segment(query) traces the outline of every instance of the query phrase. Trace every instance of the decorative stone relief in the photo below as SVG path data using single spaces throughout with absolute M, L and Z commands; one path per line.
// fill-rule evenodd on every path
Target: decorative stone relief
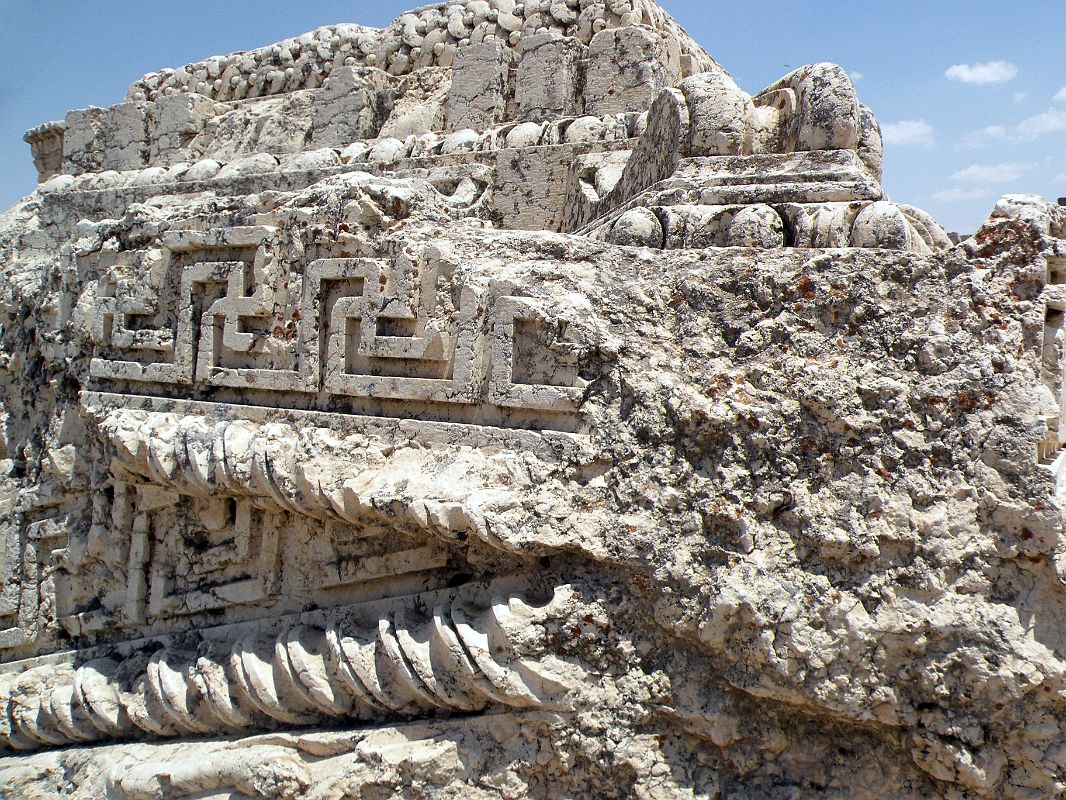
M 539 663 L 529 647 L 532 626 L 557 621 L 576 611 L 575 591 L 563 585 L 545 607 L 528 606 L 520 599 L 492 595 L 488 609 L 472 607 L 468 598 L 440 596 L 420 598 L 421 613 L 397 603 L 386 609 L 353 609 L 345 621 L 323 628 L 300 624 L 275 634 L 253 633 L 230 643 L 210 636 L 193 649 L 150 642 L 137 642 L 126 659 L 103 657 L 60 668 L 40 668 L 36 674 L 0 678 L 0 700 L 12 723 L 2 734 L 6 745 L 19 750 L 113 739 L 235 733 L 284 725 L 302 727 L 326 724 L 329 719 L 365 720 L 423 716 L 441 711 L 473 713 L 494 705 L 510 708 L 565 708 L 565 695 L 584 678 L 579 668 L 548 656 Z M 218 601 L 241 602 L 223 590 Z
M 1063 408 L 1066 210 L 1030 196 L 1005 196 L 976 235 L 956 244 L 928 213 L 884 197 L 879 124 L 840 66 L 808 64 L 750 95 L 650 0 L 471 0 L 420 7 L 380 31 L 349 24 L 140 77 L 118 107 L 77 110 L 26 134 L 42 183 L 0 219 L 0 795 L 15 797 L 340 800 L 350 798 L 1028 798 L 1057 796 L 1065 783 L 1066 464 Z

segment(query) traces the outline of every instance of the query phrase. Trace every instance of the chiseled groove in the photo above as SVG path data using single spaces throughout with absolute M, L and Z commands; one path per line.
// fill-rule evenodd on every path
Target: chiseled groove
M 0 676 L 0 744 L 18 751 L 148 735 L 156 737 L 219 735 L 253 731 L 279 724 L 302 726 L 329 720 L 383 720 L 392 717 L 417 717 L 441 711 L 470 712 L 496 705 L 513 708 L 542 706 L 549 702 L 535 687 L 560 687 L 558 679 L 536 680 L 540 673 L 516 648 L 515 635 L 563 610 L 556 601 L 541 609 L 494 595 L 491 607 L 472 614 L 454 602 L 436 604 L 431 617 L 410 619 L 399 607 L 377 618 L 375 629 L 351 624 L 344 634 L 336 624 L 323 629 L 300 625 L 276 635 L 249 635 L 225 647 L 202 644 L 196 652 L 162 648 L 150 655 L 138 653 L 121 662 L 106 657 L 88 661 L 69 676 L 69 683 L 56 683 L 55 677 L 33 670 L 18 676 Z
M 408 664 L 432 693 L 450 708 L 466 712 L 481 710 L 486 706 L 487 698 L 479 697 L 461 682 L 454 662 L 459 655 L 449 650 L 445 651 L 446 655 L 434 658 L 434 646 L 435 639 L 432 621 L 424 621 L 417 634 L 408 623 L 405 611 L 401 606 L 393 615 L 397 641 Z
M 272 637 L 273 655 L 271 663 L 274 690 L 279 706 L 293 709 L 308 724 L 318 720 L 322 713 L 318 705 L 309 698 L 307 689 L 299 684 L 298 676 L 293 671 L 284 642 L 284 635 Z
M 62 746 L 69 743 L 66 737 L 56 732 L 42 728 L 42 701 L 50 690 L 46 687 L 41 694 L 34 697 L 25 697 L 19 701 L 15 701 L 15 706 L 12 713 L 12 718 L 26 738 L 33 742 L 47 746 Z
M 22 719 L 23 730 L 31 735 L 33 739 L 52 745 L 65 745 L 68 740 L 58 728 L 55 721 L 50 718 L 47 707 L 51 692 L 47 690 L 31 703 Z
M 443 642 L 447 643 L 448 650 L 455 655 L 455 663 L 468 672 L 473 687 L 490 701 L 505 706 L 513 706 L 512 700 L 504 693 L 500 692 L 480 667 L 460 635 L 453 617 L 454 605 L 448 606 L 441 604 L 434 609 L 434 624 L 436 632 Z
M 255 707 L 274 720 L 290 725 L 303 726 L 315 720 L 302 713 L 303 709 L 293 710 L 284 707 L 275 681 L 276 669 L 273 658 L 274 652 L 273 639 L 259 635 L 253 635 L 241 640 L 235 653 L 239 652 L 238 661 L 243 688 Z M 263 651 L 270 652 L 269 656 L 265 659 L 259 654 Z
M 160 736 L 167 737 L 179 735 L 170 722 L 164 708 L 151 690 L 146 663 L 140 669 L 140 674 L 133 678 L 129 692 L 123 695 L 124 705 L 133 724 L 142 730 Z
M 413 716 L 419 711 L 411 705 L 409 698 L 397 697 L 389 689 L 387 682 L 388 673 L 383 670 L 384 664 L 379 664 L 378 655 L 379 643 L 376 631 L 370 632 L 356 627 L 352 632 L 354 636 L 346 636 L 341 639 L 341 644 L 349 662 L 359 679 L 379 704 L 401 716 Z
M 387 663 L 396 679 L 415 699 L 416 704 L 427 710 L 438 709 L 449 709 L 449 705 L 433 693 L 412 668 L 403 653 L 396 636 L 394 623 L 390 615 L 385 615 L 378 621 L 379 656 L 385 655 Z
M 490 634 L 476 627 L 478 622 L 485 623 L 489 614 L 483 614 L 475 618 L 469 617 L 459 604 L 454 604 L 451 610 L 456 629 L 465 648 L 475 663 L 502 696 L 506 698 L 507 704 L 515 707 L 526 708 L 533 707 L 538 704 L 538 699 L 521 677 L 496 662 L 493 657 L 493 643 L 490 639 Z
M 190 686 L 179 672 L 171 667 L 168 661 L 166 650 L 160 650 L 154 654 L 148 666 L 150 682 L 149 684 L 173 725 L 180 730 L 193 734 L 211 734 L 217 729 L 217 722 L 214 726 L 209 722 L 197 719 L 195 700 L 190 701 Z
M 348 658 L 342 635 L 335 628 L 331 628 L 326 631 L 326 639 L 330 658 L 335 666 L 337 674 L 342 678 L 344 686 L 353 697 L 357 704 L 362 706 L 363 718 L 368 719 L 373 718 L 376 714 L 388 712 L 390 709 L 380 704 L 361 680 Z
M 95 739 L 95 732 L 79 704 L 73 702 L 74 688 L 72 684 L 54 688 L 49 695 L 49 714 L 56 721 L 58 728 L 72 740 L 82 742 L 89 742 Z
M 64 721 L 59 713 L 61 698 L 57 698 L 57 691 L 62 688 L 57 686 L 44 692 L 40 698 L 38 717 L 38 729 L 51 732 L 56 730 L 60 736 L 80 742 L 79 736 L 72 736 L 65 726 Z
M 115 738 L 125 736 L 131 732 L 132 724 L 125 709 L 122 707 L 120 691 L 112 680 L 119 666 L 113 659 L 101 658 L 87 662 L 76 671 L 74 681 L 74 701 L 79 703 L 85 712 L 91 724 L 106 738 Z
M 330 679 L 330 664 L 326 654 L 328 648 L 325 632 L 305 626 L 299 626 L 279 635 L 277 649 L 278 657 L 286 660 L 290 671 L 294 678 L 293 685 L 306 702 L 325 714 L 336 717 L 346 717 L 352 709 L 352 698 L 342 691 L 337 691 Z M 309 648 L 304 645 L 309 642 L 313 645 Z
M 262 719 L 252 712 L 241 708 L 235 701 L 232 693 L 233 679 L 228 658 L 220 662 L 201 655 L 196 660 L 192 675 L 196 688 L 222 722 L 231 730 L 238 731 L 254 727 Z

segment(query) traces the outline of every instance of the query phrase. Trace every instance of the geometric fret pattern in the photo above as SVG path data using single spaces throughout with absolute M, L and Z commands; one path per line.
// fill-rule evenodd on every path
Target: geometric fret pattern
M 134 281 L 126 264 L 109 268 L 98 283 L 99 300 L 93 327 L 97 352 L 91 363 L 91 376 L 98 380 L 252 389 L 299 394 L 473 405 L 486 403 L 505 408 L 562 413 L 575 411 L 583 393 L 576 369 L 576 343 L 565 341 L 566 319 L 534 298 L 510 296 L 506 285 L 460 286 L 453 271 L 400 259 L 324 258 L 305 265 L 299 297 L 289 298 L 284 290 L 275 227 L 261 226 L 167 233 L 147 280 Z

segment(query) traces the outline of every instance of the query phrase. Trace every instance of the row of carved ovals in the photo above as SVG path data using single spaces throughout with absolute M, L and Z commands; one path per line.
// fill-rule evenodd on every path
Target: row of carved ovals
M 166 647 L 121 658 L 94 658 L 75 668 L 41 665 L 22 673 L 0 675 L 0 741 L 13 749 L 24 750 L 116 739 L 231 734 L 271 728 L 320 724 L 333 720 L 366 721 L 476 712 L 492 707 L 517 708 L 545 707 L 562 698 L 570 687 L 567 678 L 528 651 L 531 628 L 568 615 L 576 594 L 569 586 L 561 586 L 547 605 L 534 607 L 515 597 L 495 596 L 486 608 L 459 600 L 440 602 L 423 613 L 398 605 L 375 620 L 316 627 L 298 624 L 279 633 L 249 633 L 230 643 L 204 641 L 194 648 Z
M 844 247 L 889 249 L 924 253 L 946 245 L 938 234 L 924 228 L 921 212 L 885 201 L 853 201 L 848 202 L 717 205 L 685 204 L 650 208 L 634 207 L 619 215 L 610 225 L 598 228 L 593 235 L 616 244 L 664 249 L 692 249 L 739 246 L 766 249 L 788 246 L 814 248 Z
M 525 36 L 537 35 L 572 36 L 587 46 L 597 32 L 641 24 L 662 31 L 675 40 L 679 49 L 701 68 L 710 67 L 710 59 L 655 3 L 650 0 L 617 0 L 607 3 L 591 0 L 464 0 L 447 4 L 429 5 L 402 15 L 386 29 L 376 30 L 356 25 L 329 26 L 252 51 L 236 53 L 144 75 L 128 88 L 125 99 L 139 102 L 192 91 L 219 101 L 232 101 L 316 88 L 335 70 L 345 67 L 375 67 L 398 77 L 425 67 L 451 67 L 460 48 L 494 41 L 516 50 Z

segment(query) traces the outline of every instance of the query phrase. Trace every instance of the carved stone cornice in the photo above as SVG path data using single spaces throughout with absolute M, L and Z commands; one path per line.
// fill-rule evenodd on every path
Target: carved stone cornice
M 573 617 L 579 607 L 578 593 L 569 585 L 562 585 L 545 606 L 532 606 L 516 596 L 494 593 L 486 606 L 465 593 L 437 601 L 422 614 L 413 610 L 419 603 L 398 604 L 375 617 L 355 609 L 351 617 L 322 627 L 296 623 L 276 633 L 247 631 L 228 642 L 205 638 L 197 645 L 146 643 L 123 657 L 97 656 L 76 665 L 48 664 L 0 675 L 0 742 L 15 750 L 29 750 L 119 739 L 230 735 L 275 728 L 319 725 L 335 721 L 380 721 L 482 711 L 489 709 L 566 709 L 568 693 L 585 679 L 583 669 L 550 653 L 550 629 Z
M 243 419 L 215 421 L 201 416 L 118 409 L 103 414 L 97 426 L 110 447 L 112 472 L 124 480 L 134 478 L 193 496 L 231 495 L 254 498 L 261 506 L 314 518 L 355 524 L 382 523 L 398 529 L 418 531 L 449 542 L 480 541 L 498 550 L 514 554 L 524 553 L 518 533 L 504 520 L 506 513 L 520 507 L 520 494 L 537 489 L 529 465 L 540 458 L 527 452 L 495 451 L 468 446 L 449 447 L 447 454 L 421 446 L 395 447 L 361 434 L 345 438 L 328 429 L 277 422 L 255 422 Z

